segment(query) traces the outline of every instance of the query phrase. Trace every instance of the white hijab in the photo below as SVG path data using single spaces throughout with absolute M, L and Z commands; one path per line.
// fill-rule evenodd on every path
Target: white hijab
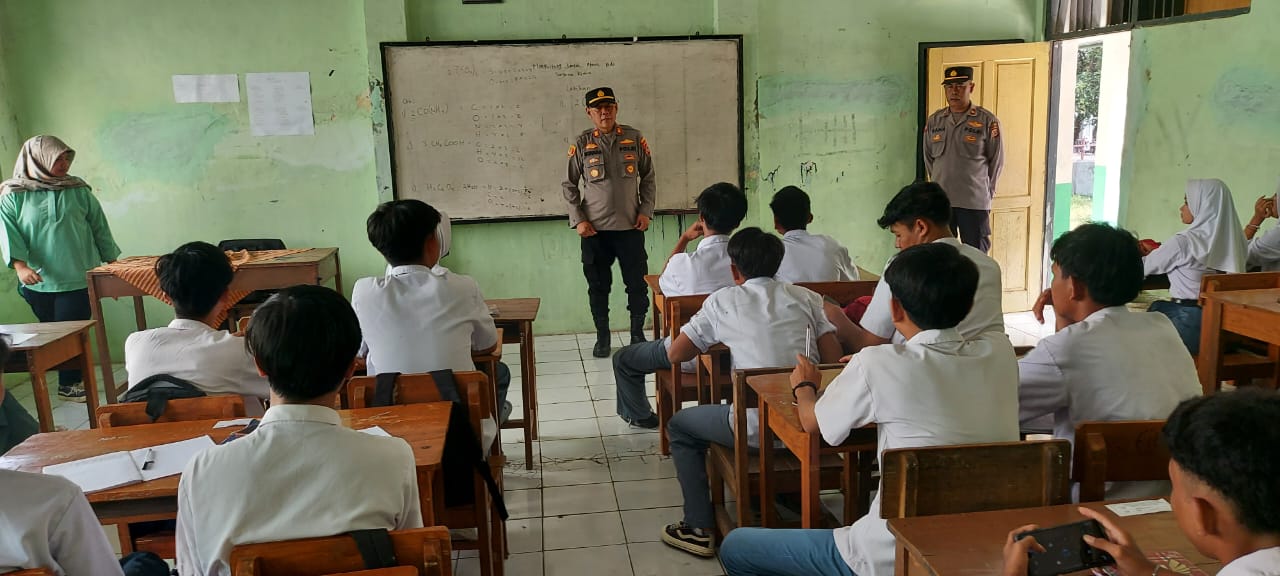
M 19 153 L 11 179 L 5 180 L 0 184 L 0 195 L 16 192 L 43 190 L 52 190 L 57 191 L 88 186 L 81 178 L 71 176 L 54 176 L 50 170 L 62 154 L 70 154 L 70 159 L 74 159 L 75 152 L 61 140 L 53 136 L 41 135 L 27 140 Z
M 1192 256 L 1206 268 L 1228 273 L 1244 273 L 1247 249 L 1230 191 L 1226 184 L 1217 179 L 1197 179 L 1188 181 L 1186 192 L 1186 200 L 1193 217 L 1192 225 L 1177 234 L 1184 238 Z

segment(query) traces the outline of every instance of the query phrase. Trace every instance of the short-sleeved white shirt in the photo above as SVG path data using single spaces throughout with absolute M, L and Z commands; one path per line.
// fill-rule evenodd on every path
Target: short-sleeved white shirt
M 850 257 L 847 249 L 829 236 L 812 234 L 805 230 L 791 230 L 782 235 L 785 251 L 783 260 L 775 277 L 780 280 L 793 283 L 812 282 L 849 281 L 858 279 L 858 272 Z
M 659 286 L 665 296 L 678 296 L 702 294 L 709 294 L 721 288 L 734 285 L 730 259 L 727 252 L 729 235 L 715 235 L 703 238 L 693 252 L 676 254 L 671 257 L 659 279 Z

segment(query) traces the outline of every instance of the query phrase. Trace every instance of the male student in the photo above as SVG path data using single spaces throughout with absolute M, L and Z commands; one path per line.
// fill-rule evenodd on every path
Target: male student
M 842 353 L 833 328 L 824 316 L 822 299 L 816 292 L 774 279 L 784 255 L 783 243 L 776 237 L 752 226 L 736 233 L 727 245 L 736 286 L 720 289 L 709 296 L 699 311 L 671 342 L 664 358 L 656 358 L 663 367 L 692 359 L 718 342 L 730 347 L 733 369 L 793 366 L 797 355 L 835 363 Z M 714 518 L 706 467 L 706 453 L 712 443 L 732 447 L 735 439 L 732 405 L 714 404 L 679 410 L 667 425 L 671 451 L 684 498 L 684 520 L 664 527 L 663 542 L 692 554 L 709 557 L 714 555 Z M 748 413 L 748 444 L 758 448 L 758 419 L 753 408 Z M 632 374 L 631 386 L 643 381 Z
M 1132 313 L 1124 306 L 1138 295 L 1145 275 L 1137 240 L 1130 232 L 1103 224 L 1084 224 L 1058 238 L 1051 250 L 1053 281 L 1037 303 L 1037 315 L 1042 314 L 1043 305 L 1051 299 L 1056 320 L 1056 332 L 1043 340 L 1019 362 L 1020 385 L 1019 389 L 1020 419 L 1025 424 L 1047 415 L 1054 415 L 1054 437 L 1073 440 L 1075 428 L 1080 422 L 1163 419 L 1182 400 L 1202 394 L 1196 369 L 1171 322 L 1161 314 Z M 1141 482 L 1137 483 L 1113 483 L 1107 490 L 1108 499 L 1156 496 L 1168 494 L 1169 482 Z
M 900 250 L 919 245 L 937 243 L 952 245 L 976 265 L 979 272 L 979 281 L 970 313 L 956 327 L 967 339 L 988 331 L 1003 332 L 1001 273 L 998 263 L 981 251 L 957 240 L 952 234 L 949 223 L 953 211 L 945 193 L 936 182 L 917 182 L 903 188 L 887 205 L 877 223 L 883 229 L 888 229 L 895 235 L 895 247 Z M 864 347 L 892 342 L 901 343 L 905 338 L 896 331 L 891 315 L 891 289 L 882 277 L 859 324 L 852 322 L 839 307 L 832 305 L 826 307 L 827 316 L 836 327 L 838 336 L 847 352 L 856 352 Z
M 370 241 L 392 267 L 385 277 L 362 278 L 356 282 L 352 295 L 352 304 L 359 319 L 366 347 L 367 373 L 425 373 L 439 370 L 474 371 L 473 352 L 489 352 L 499 345 L 496 329 L 480 289 L 473 279 L 437 265 L 441 256 L 441 236 L 435 232 L 442 224 L 440 212 L 421 200 L 394 200 L 381 205 L 367 218 L 367 233 Z M 499 362 L 496 383 L 501 422 L 509 415 L 512 406 L 506 399 L 511 377 L 509 367 Z
M 748 208 L 746 196 L 738 187 L 730 183 L 720 182 L 705 189 L 695 200 L 700 218 L 680 236 L 669 258 L 659 279 L 659 286 L 665 296 L 678 296 L 710 293 L 734 283 L 726 250 L 730 235 L 739 225 L 745 216 Z M 688 243 L 703 237 L 693 253 L 686 253 Z
M 131 388 L 151 376 L 164 374 L 188 381 L 210 395 L 238 394 L 243 396 L 248 416 L 260 416 L 263 412 L 263 402 L 270 398 L 268 382 L 258 371 L 245 346 L 243 337 L 216 328 L 212 325 L 227 308 L 226 294 L 234 273 L 226 254 L 215 246 L 204 242 L 190 242 L 158 259 L 155 267 L 161 288 L 173 303 L 176 317 L 168 326 L 130 334 L 125 343 L 125 366 L 128 373 L 128 383 Z
M 907 339 L 905 343 L 862 348 L 819 398 L 817 388 L 822 374 L 803 356 L 791 376 L 799 417 L 805 431 L 820 433 L 829 444 L 843 443 L 852 429 L 874 423 L 878 425 L 878 450 L 1017 440 L 1017 367 L 1012 346 L 1004 332 L 989 331 L 967 339 L 957 328 L 970 311 L 979 282 L 979 268 L 953 245 L 932 242 L 904 249 L 883 274 L 891 290 L 890 313 L 896 329 Z M 729 575 L 803 575 L 888 576 L 894 573 L 895 540 L 878 512 L 880 505 L 878 494 L 869 513 L 848 527 L 832 530 L 775 530 L 739 527 L 728 535 L 719 555 Z
M 423 527 L 412 448 L 402 439 L 373 436 L 343 427 L 339 414 L 332 408 L 342 383 L 351 376 L 361 340 L 359 322 L 343 295 L 322 286 L 289 287 L 273 296 L 256 310 L 245 338 L 259 368 L 271 384 L 271 405 L 255 431 L 227 444 L 213 447 L 197 455 L 188 465 L 180 479 L 176 543 L 179 574 L 186 576 L 223 576 L 231 573 L 227 560 L 234 545 L 333 535 L 361 529 L 402 529 Z
M 1280 459 L 1275 457 L 1276 446 L 1280 444 L 1280 397 L 1273 391 L 1241 390 L 1185 400 L 1169 417 L 1162 434 L 1171 454 L 1169 470 L 1173 488 L 1170 503 L 1182 533 L 1199 552 L 1222 563 L 1219 576 L 1280 576 Z M 1149 560 L 1132 535 L 1120 527 L 1109 514 L 1082 507 L 1078 512 L 1103 524 L 1106 540 L 1085 536 L 1085 543 L 1110 554 L 1116 561 L 1116 572 L 1121 576 L 1170 576 L 1185 572 Z M 1026 576 L 1029 551 L 1043 552 L 1043 548 L 1031 537 L 1015 542 L 1016 535 L 1038 527 L 1032 524 L 1012 531 L 1005 547 L 1005 576 Z
M 778 279 L 787 282 L 821 282 L 858 280 L 858 273 L 846 248 L 828 236 L 808 233 L 807 226 L 813 219 L 809 195 L 796 186 L 785 186 L 774 195 L 770 204 L 774 217 L 775 230 L 782 235 L 786 252 L 777 275 Z

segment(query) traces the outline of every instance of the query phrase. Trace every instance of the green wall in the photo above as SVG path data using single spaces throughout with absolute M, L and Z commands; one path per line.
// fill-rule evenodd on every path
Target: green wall
M 379 273 L 383 264 L 364 239 L 363 218 L 380 200 L 390 198 L 377 42 L 408 39 L 473 40 L 743 33 L 747 188 L 753 205 L 750 223 L 768 225 L 767 200 L 776 188 L 798 182 L 814 195 L 817 229 L 846 242 L 861 266 L 877 271 L 892 251 L 891 237 L 873 226 L 885 201 L 915 174 L 917 42 L 1038 37 L 1042 15 L 1039 0 L 990 0 L 977 5 L 946 0 L 919 0 L 909 3 L 832 0 L 657 0 L 648 3 L 583 5 L 562 0 L 511 0 L 504 4 L 464 6 L 456 0 L 226 0 L 216 3 L 151 0 L 44 0 L 0 0 L 0 64 L 8 70 L 7 96 L 18 121 L 10 131 L 23 138 L 43 131 L 60 135 L 80 151 L 74 171 L 95 185 L 126 254 L 156 254 L 189 240 L 276 236 L 293 246 L 340 246 L 348 290 L 356 278 Z M 590 326 L 576 236 L 560 221 L 458 226 L 448 266 L 476 277 L 489 297 L 538 295 L 544 300 L 537 328 L 542 332 L 581 331 Z M 245 104 L 180 105 L 173 103 L 169 76 L 181 73 L 243 73 L 258 71 L 310 71 L 315 107 L 316 137 L 251 137 Z M 652 271 L 659 270 L 681 228 L 675 216 L 657 219 L 647 241 Z M 115 304 L 106 313 L 117 346 L 132 323 L 127 305 Z M 0 278 L 0 310 L 6 321 L 27 312 L 5 280 Z M 626 323 L 620 279 L 615 279 L 614 326 Z M 169 312 L 155 301 L 147 306 L 154 326 L 168 318 Z M 817 168 L 802 179 L 802 162 Z M 0 148 L 8 164 L 16 151 Z
M 0 180 L 9 178 L 17 155 L 22 145 L 17 124 L 17 114 L 10 101 L 11 85 L 5 58 L 0 57 Z M 17 275 L 8 267 L 0 267 L 0 323 L 21 323 L 34 321 L 35 317 L 17 292 Z M 0 56 L 3 55 L 3 45 L 4 33 L 0 30 Z
M 1145 237 L 1162 240 L 1181 229 L 1178 214 L 1188 178 L 1220 178 L 1231 187 L 1238 212 L 1246 222 L 1257 197 L 1275 193 L 1280 171 L 1277 167 L 1280 152 L 1280 72 L 1280 37 L 1274 33 L 1280 25 L 1280 1 L 1254 0 L 1251 13 L 1223 19 L 1136 29 L 1133 33 L 1125 156 L 1121 184 L 1126 196 L 1121 213 L 1122 224 Z

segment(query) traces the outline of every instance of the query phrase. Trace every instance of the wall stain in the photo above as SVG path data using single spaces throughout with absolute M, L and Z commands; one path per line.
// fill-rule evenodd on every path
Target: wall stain
M 1258 128 L 1273 132 L 1280 124 L 1280 100 L 1275 96 L 1280 90 L 1280 79 L 1268 72 L 1261 70 L 1238 68 L 1222 73 L 1211 96 L 1216 117 L 1224 124 L 1234 124 Z
M 225 116 L 213 111 L 210 106 L 189 104 L 170 110 L 155 112 L 114 114 L 106 119 L 97 131 L 99 150 L 104 160 L 119 172 L 125 181 L 139 181 L 154 180 L 176 182 L 188 182 L 201 174 L 214 154 L 215 146 L 233 130 L 232 122 Z

